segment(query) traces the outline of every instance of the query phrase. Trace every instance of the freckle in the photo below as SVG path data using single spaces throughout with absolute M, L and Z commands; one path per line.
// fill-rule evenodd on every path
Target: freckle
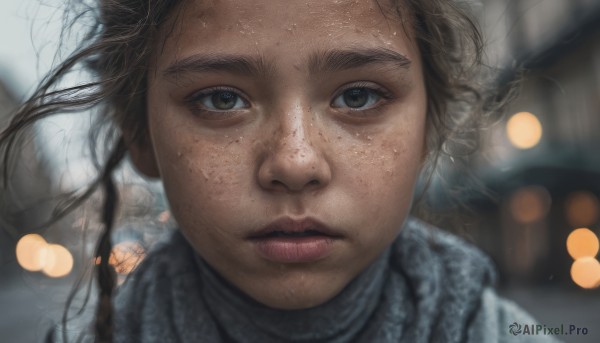
M 337 136 L 337 139 L 341 139 L 342 137 L 341 136 Z

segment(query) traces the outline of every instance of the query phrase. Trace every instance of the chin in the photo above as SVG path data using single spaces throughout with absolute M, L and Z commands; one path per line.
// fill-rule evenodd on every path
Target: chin
M 285 310 L 301 310 L 316 307 L 325 303 L 340 293 L 350 280 L 347 282 L 340 282 L 340 278 L 334 277 L 312 279 L 304 275 L 298 275 L 298 278 L 289 277 L 285 280 L 272 280 L 268 285 L 255 283 L 253 289 L 247 289 L 246 293 L 259 302 L 270 308 Z

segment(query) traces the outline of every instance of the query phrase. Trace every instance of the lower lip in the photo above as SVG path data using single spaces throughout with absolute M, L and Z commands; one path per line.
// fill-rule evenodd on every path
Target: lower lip
M 258 252 L 262 257 L 273 262 L 284 263 L 307 263 L 317 261 L 326 257 L 331 254 L 336 238 L 325 236 L 308 236 L 306 237 L 281 237 L 259 238 L 254 240 L 255 245 Z

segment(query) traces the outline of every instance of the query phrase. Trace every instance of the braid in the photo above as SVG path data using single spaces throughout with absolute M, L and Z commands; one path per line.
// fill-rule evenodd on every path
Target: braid
M 102 221 L 104 224 L 104 230 L 101 235 L 96 251 L 96 256 L 101 261 L 96 267 L 97 279 L 100 290 L 96 315 L 95 330 L 96 335 L 95 340 L 96 343 L 108 343 L 112 342 L 113 334 L 113 317 L 112 294 L 115 287 L 115 272 L 113 268 L 109 263 L 110 254 L 112 249 L 111 235 L 114 222 L 115 214 L 119 199 L 118 192 L 112 177 L 112 172 L 123 158 L 126 152 L 126 148 L 123 139 L 120 138 L 110 156 L 101 177 L 101 181 L 105 195 L 102 212 Z

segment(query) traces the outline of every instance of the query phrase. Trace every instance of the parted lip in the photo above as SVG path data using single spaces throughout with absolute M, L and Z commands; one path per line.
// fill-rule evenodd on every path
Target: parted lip
M 289 217 L 284 217 L 279 219 L 278 219 L 262 228 L 250 233 L 248 236 L 249 239 L 253 239 L 264 238 L 275 232 L 285 232 L 289 233 L 311 231 L 315 231 L 321 234 L 332 237 L 339 238 L 344 236 L 338 231 L 331 228 L 317 220 L 309 217 L 297 219 Z

